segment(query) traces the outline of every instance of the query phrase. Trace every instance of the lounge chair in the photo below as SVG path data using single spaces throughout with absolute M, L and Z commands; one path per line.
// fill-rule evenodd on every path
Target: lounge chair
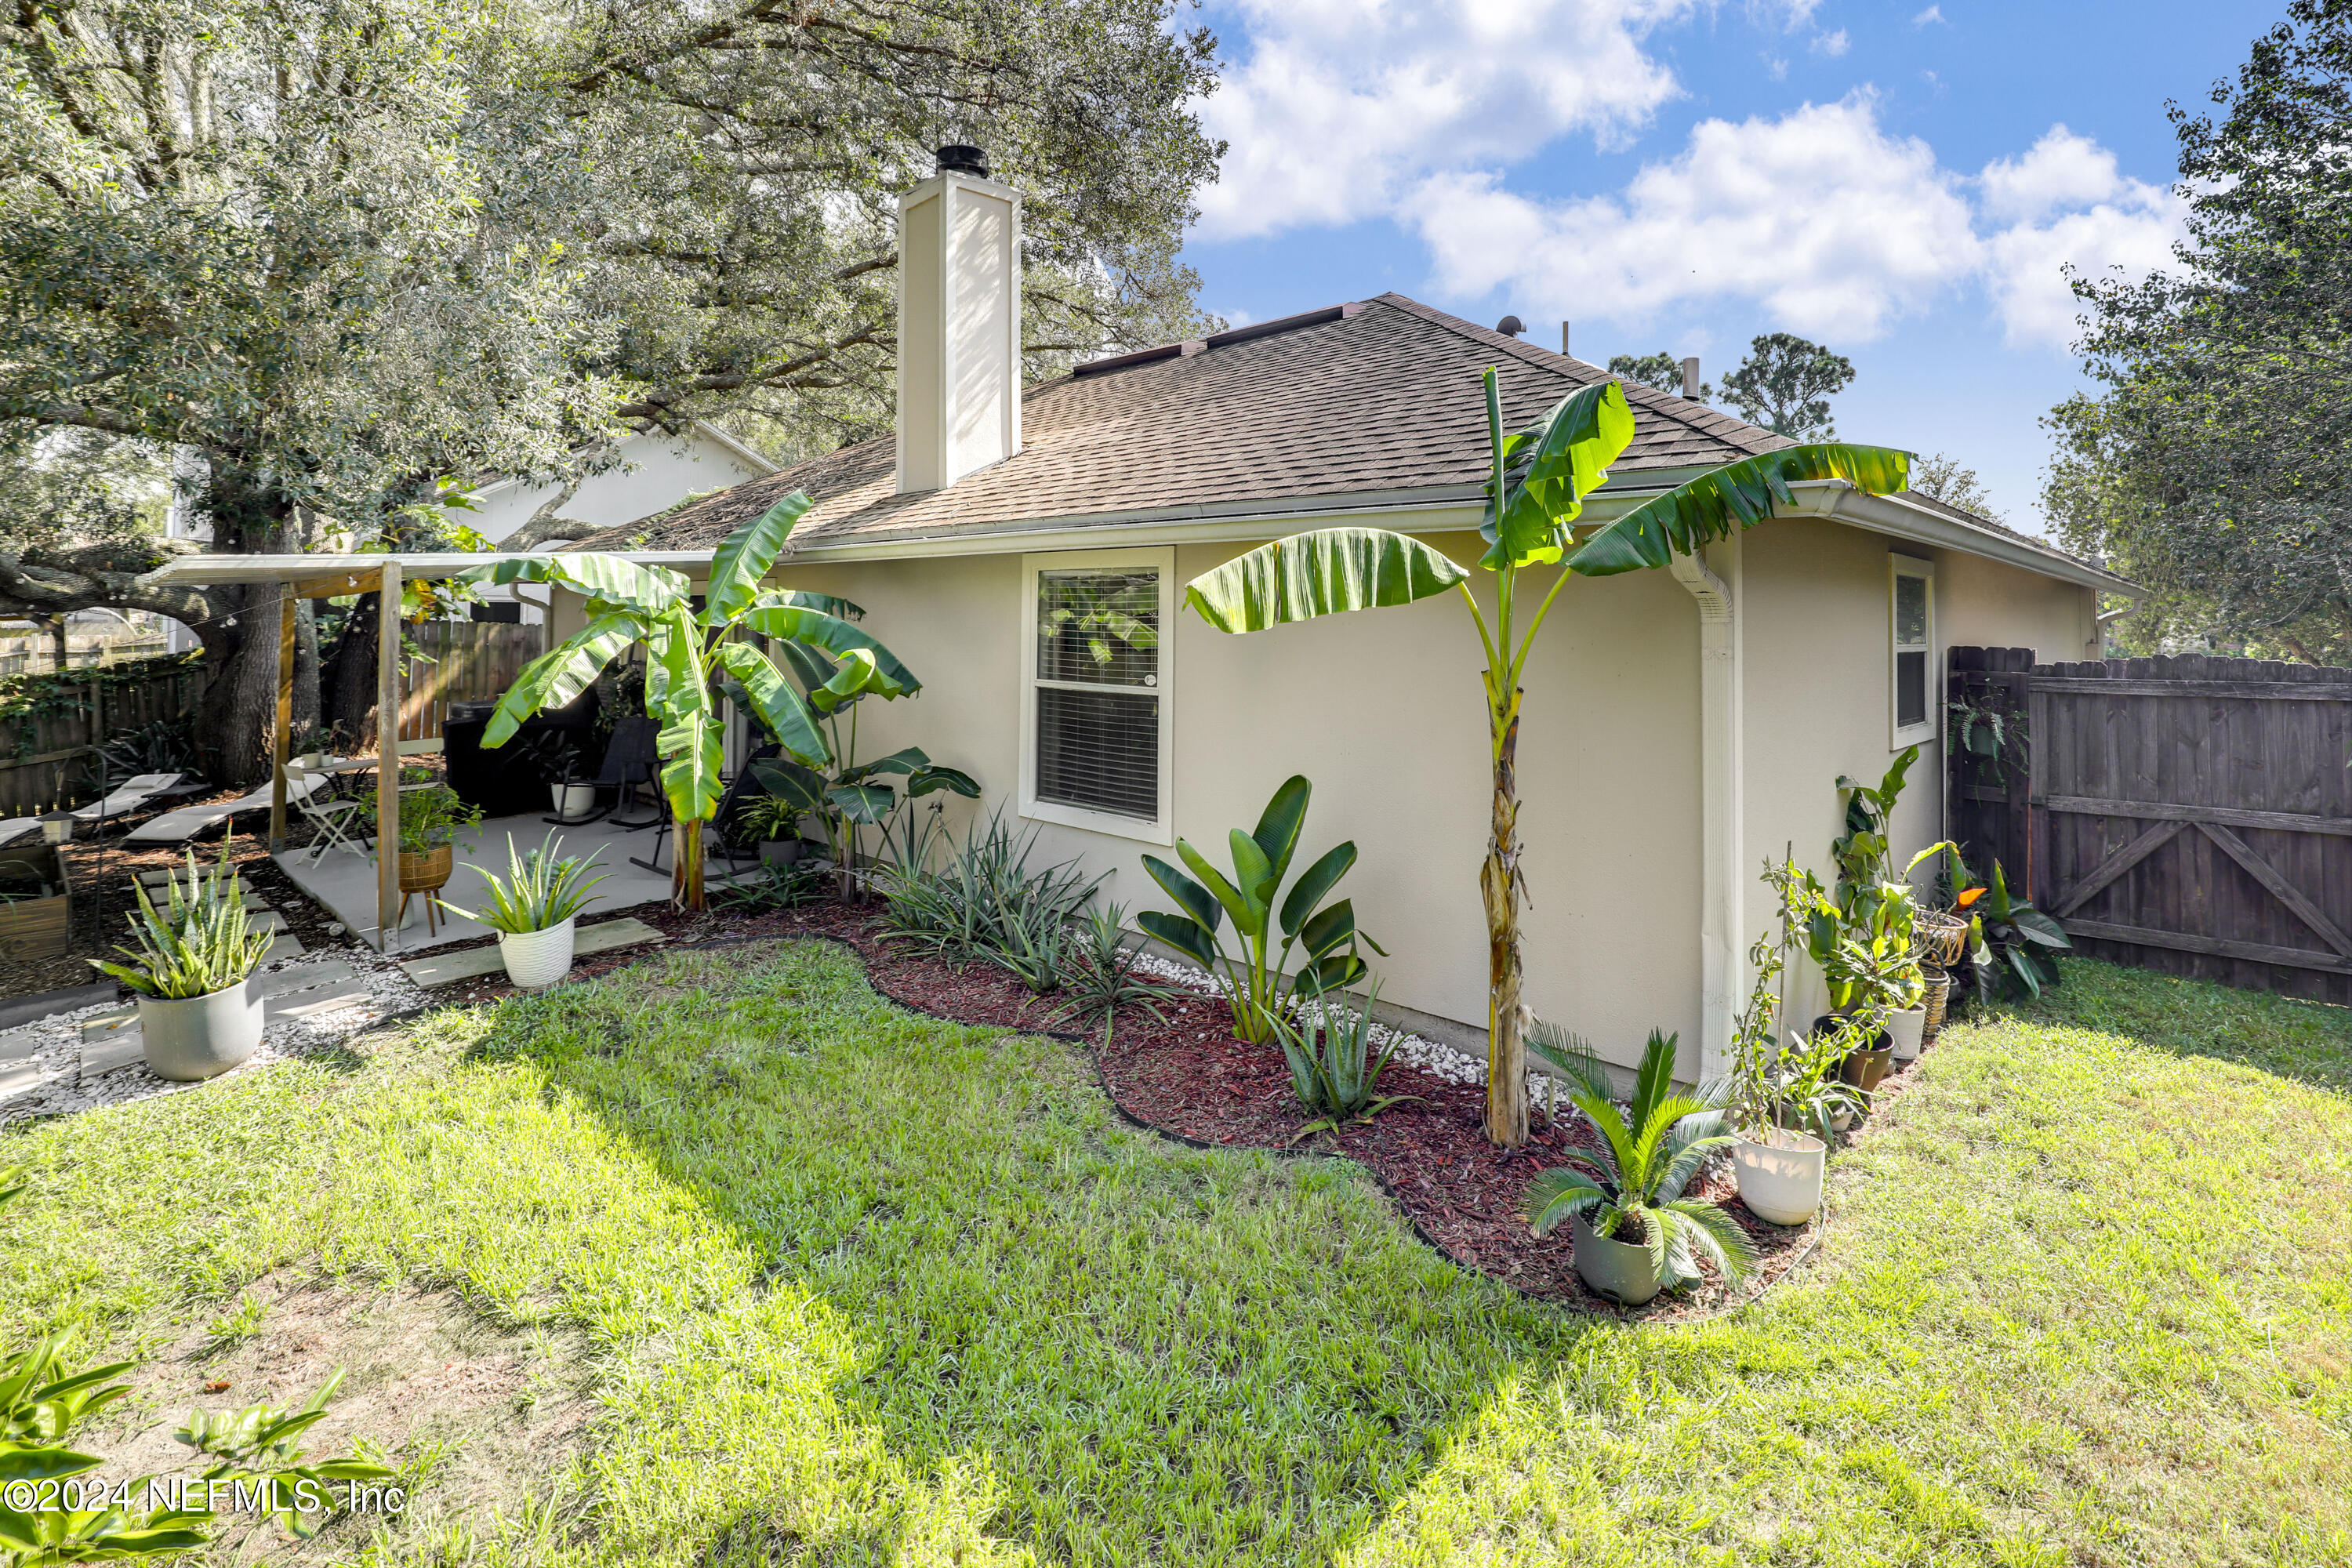
M 176 772 L 134 775 L 100 801 L 76 810 L 72 815 L 79 821 L 113 820 L 131 814 L 150 797 L 177 784 L 184 774 Z
M 230 801 L 185 807 L 164 814 L 138 826 L 126 836 L 125 842 L 182 843 L 201 831 L 240 813 L 271 806 L 273 787 L 265 785 L 247 795 Z M 326 779 L 321 775 L 304 773 L 299 779 L 289 772 L 288 790 L 289 803 L 326 786 Z
M 37 830 L 42 824 L 38 816 L 27 816 L 0 821 L 0 847 L 4 847 Z

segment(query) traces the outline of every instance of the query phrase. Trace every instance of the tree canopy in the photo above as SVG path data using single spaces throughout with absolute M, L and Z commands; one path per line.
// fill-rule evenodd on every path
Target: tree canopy
M 1828 399 L 1852 382 L 1856 374 L 1850 361 L 1824 347 L 1790 333 L 1776 332 L 1754 337 L 1747 358 L 1723 379 L 1722 394 L 1742 418 L 1799 442 L 1834 441 L 1837 437 Z
M 723 0 L 691 7 L 639 0 L 52 0 L 0 16 L 0 427 L 89 432 L 195 455 L 194 500 L 219 550 L 295 549 L 382 533 L 445 477 L 502 471 L 562 477 L 623 434 L 719 418 L 787 458 L 887 428 L 894 362 L 895 194 L 930 174 L 935 145 L 975 142 L 1024 194 L 1025 342 L 1032 374 L 1054 374 L 1073 356 L 1198 334 L 1193 278 L 1174 257 L 1221 149 L 1201 133 L 1192 107 L 1214 84 L 1214 38 L 1174 26 L 1174 0 Z M 121 602 L 121 582 L 78 569 L 47 539 L 0 535 L 0 611 Z M 229 621 L 246 590 L 182 595 L 219 676 L 243 645 Z M 252 715 L 226 749 L 259 755 Z
M 2342 458 L 2352 436 L 2352 20 L 2338 0 L 2296 0 L 2285 20 L 2257 40 L 2235 79 L 2215 84 L 2208 114 L 2172 106 L 2188 231 L 2170 268 L 2140 280 L 2076 277 L 2075 289 L 2085 308 L 2084 367 L 2102 390 L 2062 403 L 2046 420 L 2059 444 L 2043 494 L 2046 513 L 2069 546 L 2101 557 L 2153 591 L 2135 616 L 2137 640 L 2156 647 L 2190 637 L 2217 636 L 2318 662 L 2352 661 L 2352 478 Z

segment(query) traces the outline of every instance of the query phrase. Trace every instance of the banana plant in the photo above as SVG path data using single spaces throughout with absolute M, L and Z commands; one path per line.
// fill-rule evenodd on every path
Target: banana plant
M 1253 833 L 1233 828 L 1228 838 L 1234 873 L 1229 879 L 1184 839 L 1176 842 L 1179 854 L 1199 881 L 1150 854 L 1141 858 L 1148 873 L 1178 903 L 1181 912 L 1145 911 L 1136 918 L 1140 928 L 1182 952 L 1217 975 L 1227 995 L 1238 1036 L 1255 1044 L 1276 1039 L 1279 1022 L 1304 998 L 1362 980 L 1368 967 L 1354 949 L 1359 940 L 1385 955 L 1376 942 L 1356 929 L 1351 900 L 1317 908 L 1356 861 L 1358 849 L 1351 840 L 1334 847 L 1302 872 L 1276 910 L 1276 900 L 1294 856 L 1312 792 L 1308 780 L 1296 774 L 1276 790 Z M 1218 933 L 1228 914 L 1243 944 L 1239 956 L 1227 956 Z M 1290 972 L 1293 947 L 1300 948 L 1300 967 Z
M 1587 495 L 1608 479 L 1608 468 L 1633 439 L 1635 418 L 1615 381 L 1580 389 L 1519 431 L 1504 431 L 1498 375 L 1490 366 L 1484 378 L 1489 442 L 1481 566 L 1496 577 L 1492 618 L 1469 588 L 1470 573 L 1437 550 L 1407 535 L 1370 528 L 1336 528 L 1300 533 L 1253 550 L 1189 583 L 1185 602 L 1213 628 L 1230 633 L 1255 632 L 1332 614 L 1399 605 L 1457 591 L 1475 623 L 1485 652 L 1484 691 L 1493 784 L 1490 836 L 1481 874 L 1490 975 L 1486 1131 L 1491 1142 L 1508 1147 L 1525 1142 L 1528 1125 L 1519 910 L 1525 892 L 1517 830 L 1517 752 L 1527 658 L 1561 587 L 1572 575 L 1599 576 L 1669 564 L 1793 504 L 1793 483 L 1835 479 L 1880 495 L 1906 486 L 1908 456 L 1890 449 L 1829 442 L 1790 447 L 1720 467 L 1640 503 L 1580 540 L 1573 529 Z M 1561 568 L 1533 606 L 1522 605 L 1524 574 L 1539 567 Z
M 761 721 L 794 756 L 817 765 L 830 765 L 834 753 L 818 721 L 819 712 L 759 646 L 734 637 L 740 632 L 758 634 L 782 648 L 820 650 L 837 661 L 834 697 L 870 694 L 889 700 L 919 690 L 920 683 L 887 647 L 846 618 L 855 607 L 826 595 L 762 588 L 762 581 L 812 500 L 797 490 L 730 533 L 714 553 L 702 605 L 698 610 L 687 577 L 596 552 L 509 558 L 465 574 L 482 583 L 549 582 L 585 597 L 587 626 L 527 667 L 501 700 L 486 728 L 482 745 L 499 747 L 535 712 L 568 704 L 614 659 L 640 642 L 648 649 L 645 698 L 647 714 L 660 722 L 661 782 L 677 825 L 673 892 L 677 902 L 695 910 L 705 907 L 702 831 L 723 795 L 723 716 L 717 685 L 730 677 Z

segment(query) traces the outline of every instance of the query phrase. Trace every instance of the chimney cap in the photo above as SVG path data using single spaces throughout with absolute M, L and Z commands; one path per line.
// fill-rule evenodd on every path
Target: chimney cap
M 1507 314 L 1497 323 L 1495 329 L 1497 332 L 1515 337 L 1526 331 L 1526 325 L 1516 315 Z
M 952 143 L 940 146 L 936 150 L 936 169 L 939 174 L 955 173 L 984 178 L 990 177 L 986 152 L 979 146 L 961 143 Z

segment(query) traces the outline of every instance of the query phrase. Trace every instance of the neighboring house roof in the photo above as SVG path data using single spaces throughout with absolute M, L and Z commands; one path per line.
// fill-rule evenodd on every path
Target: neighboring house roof
M 1506 425 L 1516 429 L 1574 390 L 1611 378 L 1605 370 L 1474 324 L 1392 292 L 1368 300 L 1246 327 L 1196 342 L 1099 362 L 1024 391 L 1022 451 L 939 490 L 897 494 L 895 440 L 880 437 L 733 487 L 673 512 L 584 537 L 584 548 L 707 549 L 796 489 L 817 503 L 793 536 L 793 551 L 886 544 L 966 533 L 1079 527 L 1111 531 L 1123 525 L 1270 510 L 1318 510 L 1475 499 L 1489 459 L 1480 373 L 1499 363 Z M 1612 468 L 1611 489 L 1637 489 L 1793 443 L 1707 406 L 1627 382 L 1636 436 Z M 2073 567 L 2084 563 L 1966 513 L 1937 507 L 1942 515 Z

